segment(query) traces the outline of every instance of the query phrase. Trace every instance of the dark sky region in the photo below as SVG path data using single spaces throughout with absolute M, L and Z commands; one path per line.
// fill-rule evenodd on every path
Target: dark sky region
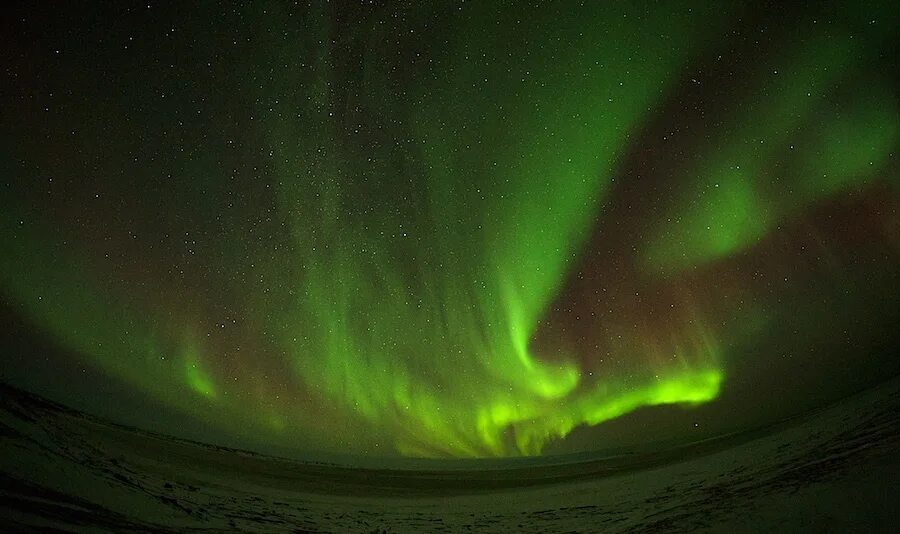
M 24 3 L 7 8 L 2 24 L 0 235 L 0 379 L 125 424 L 210 442 L 314 459 L 329 454 L 381 457 L 467 458 L 547 455 L 669 446 L 770 423 L 827 403 L 900 372 L 900 182 L 898 178 L 898 10 L 889 2 L 661 2 L 350 2 Z

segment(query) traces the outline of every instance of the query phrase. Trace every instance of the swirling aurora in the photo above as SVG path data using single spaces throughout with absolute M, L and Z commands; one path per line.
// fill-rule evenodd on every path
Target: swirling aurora
M 809 215 L 839 203 L 875 197 L 868 246 L 882 251 L 857 274 L 872 279 L 894 276 L 898 253 L 897 104 L 895 81 L 878 68 L 898 31 L 888 4 L 865 11 L 838 3 L 772 30 L 751 60 L 734 47 L 735 21 L 750 16 L 745 8 L 679 2 L 646 9 L 623 3 L 558 4 L 536 7 L 481 2 L 439 7 L 242 6 L 226 12 L 196 6 L 191 12 L 123 12 L 131 22 L 122 26 L 85 12 L 81 50 L 39 40 L 47 50 L 18 45 L 17 69 L 37 55 L 54 68 L 28 73 L 13 93 L 26 120 L 11 121 L 3 164 L 11 194 L 3 195 L 0 289 L 16 310 L 67 352 L 165 407 L 225 431 L 267 442 L 370 454 L 434 457 L 535 456 L 579 427 L 597 425 L 646 406 L 695 406 L 715 400 L 731 379 L 729 361 L 797 304 L 751 280 L 798 278 L 820 298 L 871 311 L 881 302 L 864 290 L 834 289 L 848 269 L 838 248 L 857 251 Z M 778 246 L 807 227 L 811 250 L 799 261 Z M 131 35 L 135 21 L 144 21 L 146 32 Z

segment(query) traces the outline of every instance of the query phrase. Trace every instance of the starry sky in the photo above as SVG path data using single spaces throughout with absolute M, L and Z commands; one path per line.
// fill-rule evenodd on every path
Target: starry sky
M 184 437 L 266 451 L 382 457 L 464 458 L 551 455 L 679 443 L 763 425 L 815 408 L 898 373 L 900 308 L 900 182 L 898 178 L 897 10 L 888 2 L 825 2 L 810 6 L 693 2 L 480 2 L 345 2 L 22 4 L 4 16 L 0 204 L 0 379 L 126 424 Z

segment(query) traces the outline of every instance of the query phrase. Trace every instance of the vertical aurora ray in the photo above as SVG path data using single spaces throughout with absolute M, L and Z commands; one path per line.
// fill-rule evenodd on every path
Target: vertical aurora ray
M 570 13 L 556 27 L 526 23 L 503 35 L 490 20 L 506 16 L 477 8 L 443 23 L 466 37 L 448 36 L 449 47 L 433 57 L 420 86 L 407 85 L 408 98 L 417 104 L 412 111 L 396 110 L 409 127 L 387 124 L 394 146 L 350 151 L 360 134 L 337 102 L 351 109 L 374 109 L 392 104 L 379 92 L 351 100 L 331 84 L 337 56 L 326 46 L 307 78 L 291 82 L 314 91 L 280 103 L 291 120 L 275 130 L 273 163 L 281 180 L 281 204 L 291 222 L 299 264 L 295 323 L 289 323 L 284 335 L 302 379 L 376 428 L 393 428 L 395 445 L 404 453 L 427 455 L 475 455 L 537 454 L 550 438 L 565 436 L 575 425 L 598 423 L 644 405 L 710 400 L 716 395 L 721 377 L 716 351 L 696 353 L 693 366 L 657 380 L 653 369 L 624 389 L 582 382 L 579 366 L 570 360 L 544 361 L 528 347 L 548 303 L 555 295 L 595 216 L 625 142 L 688 55 L 687 36 L 700 31 L 701 15 L 644 14 L 623 10 L 624 24 L 608 13 Z M 379 201 L 371 192 L 396 186 L 398 168 L 410 167 L 420 190 Z M 371 87 L 392 87 L 390 64 L 362 67 Z M 298 123 L 318 134 L 312 137 L 297 130 L 286 109 L 302 109 Z M 667 30 L 660 39 L 639 38 L 637 26 Z M 530 35 L 538 45 L 513 54 L 521 35 Z M 634 52 L 628 66 L 622 54 L 604 45 L 610 42 Z
M 830 200 L 862 197 L 879 185 L 896 201 L 897 98 L 889 77 L 864 67 L 887 48 L 896 25 L 861 21 L 828 27 L 811 24 L 760 59 L 737 59 L 750 65 L 724 98 L 695 80 L 731 46 L 730 30 L 744 12 L 721 13 L 700 2 L 643 9 L 620 3 L 560 4 L 551 9 L 481 2 L 463 6 L 402 8 L 336 7 L 321 2 L 299 12 L 280 5 L 236 8 L 228 22 L 210 25 L 187 18 L 198 37 L 157 60 L 145 75 L 130 62 L 115 70 L 125 95 L 47 125 L 16 128 L 1 170 L 26 185 L 24 199 L 0 198 L 0 290 L 13 307 L 61 347 L 168 408 L 260 443 L 390 455 L 456 457 L 536 455 L 581 427 L 596 425 L 649 406 L 705 404 L 719 396 L 749 341 L 799 306 L 763 295 L 738 262 Z M 683 157 L 632 198 L 626 195 L 640 165 L 671 149 L 654 138 L 658 121 L 685 117 L 680 100 L 701 89 L 727 102 L 706 129 L 690 132 Z M 877 206 L 873 226 L 890 223 L 881 242 L 900 241 L 890 206 Z M 789 253 L 778 253 L 770 263 L 751 264 L 754 277 L 794 263 Z M 78 70 L 60 78 L 89 96 L 99 92 Z M 840 274 L 839 247 L 821 236 L 824 262 Z M 890 250 L 870 269 L 889 280 Z M 109 121 L 136 132 L 133 139 L 105 131 Z M 863 309 L 876 298 L 861 290 L 852 302 Z M 811 304 L 801 308 L 813 318 L 829 315 Z M 167 71 L 184 59 L 181 76 Z

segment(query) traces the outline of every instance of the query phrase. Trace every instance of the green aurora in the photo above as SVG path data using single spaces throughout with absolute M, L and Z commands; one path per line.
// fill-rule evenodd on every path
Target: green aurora
M 744 9 L 680 3 L 645 9 L 597 2 L 545 16 L 538 8 L 477 3 L 458 9 L 375 10 L 353 17 L 322 5 L 297 14 L 274 5 L 239 13 L 244 35 L 232 38 L 194 21 L 195 45 L 171 48 L 171 61 L 185 61 L 181 76 L 152 65 L 153 82 L 145 85 L 141 69 L 112 67 L 123 91 L 94 107 L 59 111 L 79 135 L 49 143 L 16 130 L 8 141 L 3 173 L 32 184 L 23 199 L 3 198 L 0 288 L 12 304 L 56 343 L 170 409 L 257 441 L 387 455 L 457 457 L 536 455 L 580 426 L 597 425 L 643 407 L 674 404 L 690 407 L 714 400 L 726 386 L 735 340 L 754 337 L 776 316 L 766 305 L 712 308 L 684 277 L 751 252 L 811 208 L 875 185 L 898 199 L 894 167 L 898 112 L 894 80 L 860 68 L 880 58 L 897 29 L 889 8 L 863 18 L 839 6 L 822 8 L 844 23 L 822 28 L 807 24 L 743 73 L 747 81 L 713 129 L 693 138 L 690 157 L 669 172 L 679 186 L 652 210 L 639 210 L 642 229 L 625 266 L 636 280 L 678 289 L 677 314 L 629 328 L 596 330 L 594 357 L 565 343 L 546 352 L 548 316 L 587 257 L 597 227 L 616 227 L 607 214 L 633 144 L 676 92 L 691 84 L 687 69 L 727 48 L 729 28 Z M 106 126 L 113 123 L 142 134 L 114 136 Z M 81 80 L 75 89 L 89 96 L 99 82 Z M 213 51 L 225 66 L 204 68 Z M 215 87 L 207 102 L 202 87 Z

